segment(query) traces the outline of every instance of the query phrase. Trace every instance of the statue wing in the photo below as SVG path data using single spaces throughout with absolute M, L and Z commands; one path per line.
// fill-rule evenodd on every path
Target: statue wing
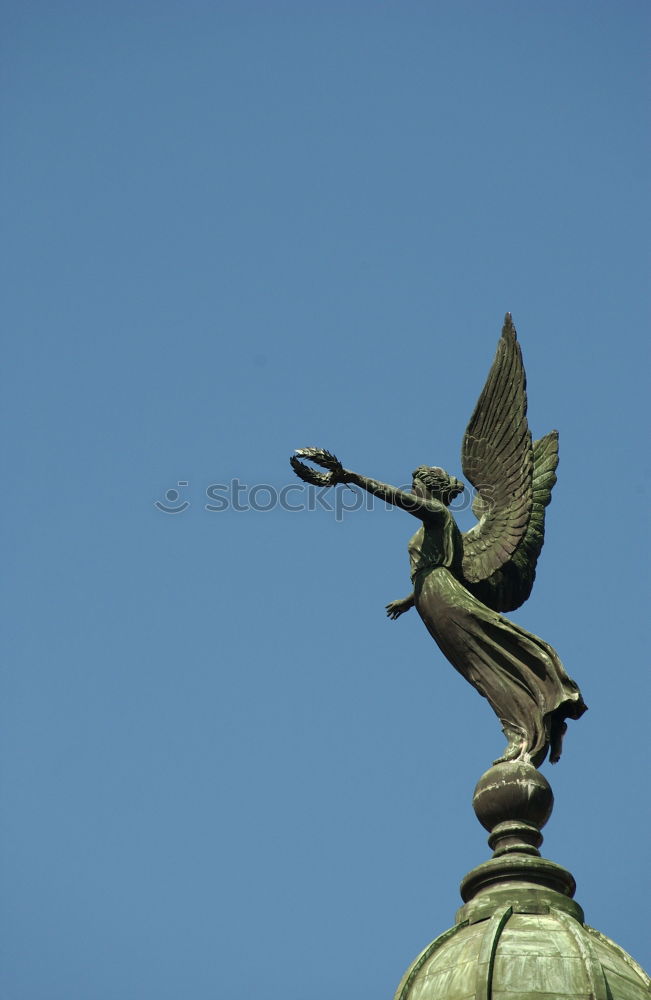
M 463 574 L 469 588 L 490 578 L 511 560 L 526 534 L 532 511 L 534 454 L 527 418 L 526 378 L 520 349 L 511 316 L 507 313 L 493 364 L 466 431 L 462 446 L 462 464 L 464 475 L 477 490 L 472 509 L 480 522 L 463 535 Z
M 555 471 L 558 464 L 558 431 L 553 431 L 533 443 L 532 507 L 526 530 L 520 542 L 509 559 L 486 579 L 478 582 L 466 581 L 466 586 L 482 602 L 498 612 L 512 611 L 521 606 L 530 595 L 535 578 L 536 566 L 544 541 L 545 509 L 550 502 L 553 487 L 557 481 Z

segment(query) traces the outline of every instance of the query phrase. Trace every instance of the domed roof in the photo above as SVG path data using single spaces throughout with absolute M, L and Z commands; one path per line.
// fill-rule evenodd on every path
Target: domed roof
M 464 919 L 432 942 L 408 969 L 395 995 L 396 1000 L 551 1000 L 648 1000 L 651 995 L 651 981 L 637 964 L 611 940 L 583 923 L 565 907 L 557 909 L 546 896 L 550 893 L 542 890 L 538 907 L 531 901 L 519 912 L 517 888 L 509 905 L 499 904 L 492 914 L 474 922 Z
M 651 980 L 636 962 L 614 942 L 586 924 L 582 908 L 573 899 L 576 884 L 569 871 L 540 856 L 538 849 L 542 840 L 540 830 L 551 813 L 554 798 L 545 777 L 533 766 L 516 760 L 492 767 L 478 781 L 473 801 L 476 814 L 489 833 L 489 844 L 494 850 L 493 858 L 469 872 L 461 882 L 461 894 L 465 904 L 457 913 L 455 926 L 430 943 L 405 973 L 394 1000 L 651 1000 Z

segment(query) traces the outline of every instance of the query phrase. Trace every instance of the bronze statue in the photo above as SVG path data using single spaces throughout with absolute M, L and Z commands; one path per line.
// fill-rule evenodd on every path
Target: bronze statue
M 469 423 L 462 443 L 462 469 L 477 492 L 472 507 L 479 524 L 462 534 L 447 506 L 465 488 L 460 481 L 439 467 L 419 466 L 413 473 L 412 492 L 406 492 L 343 468 L 332 453 L 316 448 L 299 449 L 290 460 L 295 473 L 306 482 L 321 486 L 353 484 L 409 513 L 423 522 L 408 544 L 413 593 L 386 606 L 392 620 L 415 606 L 432 637 L 451 664 L 487 699 L 500 720 L 509 744 L 497 762 L 519 760 L 539 766 L 549 750 L 552 763 L 560 758 L 567 718 L 578 719 L 587 708 L 576 683 L 568 677 L 554 648 L 499 614 L 522 606 L 530 594 L 544 537 L 545 508 L 550 502 L 558 459 L 558 433 L 553 431 L 533 443 L 527 420 L 526 378 L 512 317 L 507 313 L 493 365 Z M 320 474 L 295 456 L 312 461 L 329 471 Z

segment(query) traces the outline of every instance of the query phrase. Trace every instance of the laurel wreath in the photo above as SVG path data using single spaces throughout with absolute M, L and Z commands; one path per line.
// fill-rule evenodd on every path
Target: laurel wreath
M 328 487 L 344 481 L 344 470 L 339 460 L 330 451 L 313 447 L 296 449 L 295 455 L 290 457 L 290 462 L 294 471 L 299 478 L 312 485 Z M 321 473 L 302 462 L 297 456 L 308 460 L 328 470 L 328 473 Z

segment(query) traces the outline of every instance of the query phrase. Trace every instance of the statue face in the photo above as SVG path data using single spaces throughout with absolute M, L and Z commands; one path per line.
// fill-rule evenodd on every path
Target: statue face
M 440 490 L 427 486 L 419 477 L 414 477 L 412 484 L 412 492 L 418 497 L 422 499 L 431 499 L 442 500 L 443 498 Z

